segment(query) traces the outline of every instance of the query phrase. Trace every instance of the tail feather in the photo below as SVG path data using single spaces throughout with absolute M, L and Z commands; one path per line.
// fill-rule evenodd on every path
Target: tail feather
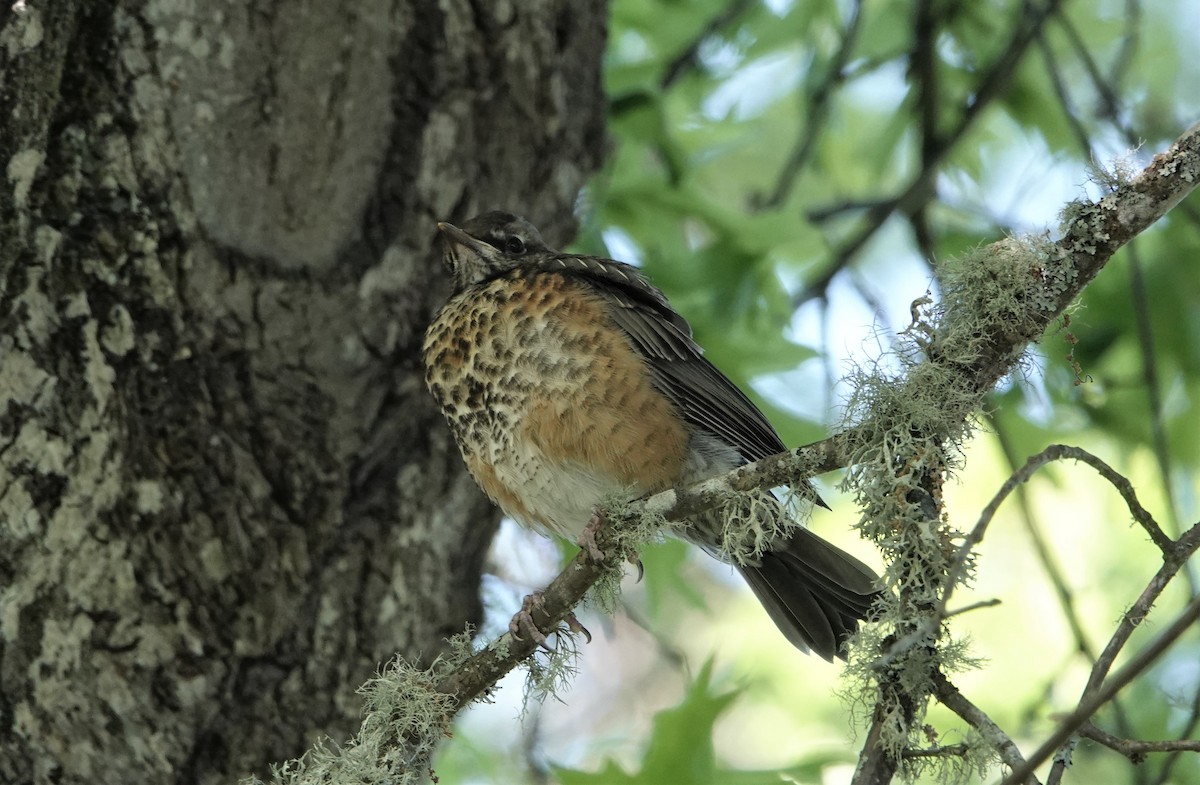
M 844 656 L 843 641 L 857 629 L 859 620 L 866 618 L 879 592 L 877 575 L 865 564 L 805 529 L 800 529 L 786 542 L 778 543 L 776 548 L 763 554 L 758 564 L 740 566 L 740 571 L 774 622 L 787 639 L 803 651 L 811 650 L 827 660 Z

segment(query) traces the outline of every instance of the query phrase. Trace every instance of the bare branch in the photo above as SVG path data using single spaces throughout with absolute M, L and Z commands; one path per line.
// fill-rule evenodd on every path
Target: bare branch
M 1078 728 L 1079 735 L 1097 742 L 1125 756 L 1133 763 L 1142 763 L 1148 753 L 1184 751 L 1200 752 L 1200 740 L 1183 739 L 1152 741 L 1124 739 L 1111 734 L 1099 728 L 1089 721 Z
M 1174 548 L 1176 543 L 1164 534 L 1151 515 L 1141 505 L 1130 481 L 1097 457 L 1080 448 L 1064 445 L 1051 445 L 1040 453 L 1030 458 L 1022 468 L 1012 474 L 989 503 L 985 507 L 978 522 L 958 549 L 941 603 L 943 616 L 951 594 L 964 575 L 972 553 L 982 540 L 999 507 L 1015 489 L 1029 480 L 1036 471 L 1054 461 L 1071 459 L 1083 462 L 1095 469 L 1118 490 L 1136 521 L 1142 525 L 1156 545 L 1165 553 Z
M 1049 738 L 1030 755 L 1024 764 L 1016 768 L 1002 781 L 1000 785 L 1017 785 L 1024 783 L 1037 766 L 1052 756 L 1114 695 L 1145 670 L 1168 648 L 1200 619 L 1200 597 L 1195 597 L 1172 624 L 1154 641 L 1139 653 L 1072 711 Z
M 986 72 L 974 93 L 972 102 L 963 113 L 956 127 L 939 139 L 936 147 L 927 146 L 923 153 L 922 167 L 904 191 L 893 199 L 877 203 L 863 217 L 859 231 L 833 254 L 833 259 L 821 276 L 811 282 L 792 304 L 797 307 L 822 294 L 834 278 L 865 245 L 895 212 L 914 213 L 933 196 L 933 185 L 940 165 L 992 101 L 1001 96 L 1025 51 L 1036 38 L 1046 19 L 1057 13 L 1062 0 L 1049 0 L 1042 7 L 1028 1 L 1020 23 L 1004 50 Z
M 1003 762 L 1011 768 L 1015 769 L 1024 765 L 1025 761 L 1015 743 L 987 714 L 977 707 L 954 686 L 944 674 L 937 672 L 934 677 L 935 694 L 939 701 L 965 721 L 981 735 L 997 752 Z M 1031 771 L 1026 778 L 1020 782 L 1024 785 L 1040 785 L 1037 779 Z
M 1022 519 L 1043 569 L 1050 581 L 1058 598 L 1061 609 L 1076 642 L 1076 648 L 1093 664 L 1097 656 L 1084 631 L 1082 622 L 1061 567 L 1055 559 L 1032 509 L 1027 493 L 1023 485 L 1015 489 Z M 997 418 L 991 417 L 991 424 L 1007 461 L 1013 473 L 1017 471 L 1017 457 L 1006 430 Z
M 774 191 L 757 205 L 758 209 L 768 209 L 780 206 L 790 194 L 797 178 L 808 162 L 827 117 L 834 88 L 845 79 L 845 69 L 855 45 L 861 25 L 861 0 L 853 0 L 838 50 L 830 60 L 824 77 L 813 92 L 804 112 L 804 129 L 787 160 L 782 166 Z
M 730 5 L 712 18 L 667 66 L 660 82 L 660 89 L 665 91 L 697 64 L 699 51 L 704 42 L 734 22 L 754 5 L 754 0 L 733 0 Z
M 1087 684 L 1081 697 L 1085 698 L 1099 689 L 1120 651 L 1134 631 L 1148 615 L 1153 604 L 1175 575 L 1200 547 L 1200 522 L 1185 533 L 1164 556 L 1163 565 L 1156 573 L 1132 607 L 1124 614 L 1116 630 L 1094 665 Z
M 959 744 L 939 746 L 928 748 L 913 748 L 907 749 L 902 752 L 902 757 L 906 759 L 944 757 L 964 757 L 970 750 L 970 746 L 964 743 Z

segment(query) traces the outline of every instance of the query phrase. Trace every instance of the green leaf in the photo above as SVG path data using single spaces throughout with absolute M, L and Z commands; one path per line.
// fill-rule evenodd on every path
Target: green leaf
M 819 783 L 827 766 L 849 761 L 852 757 L 845 751 L 819 752 L 808 755 L 804 760 L 784 769 L 754 770 L 730 769 L 717 764 L 713 743 L 715 725 L 721 716 L 743 692 L 740 688 L 722 692 L 713 689 L 713 663 L 710 658 L 702 667 L 679 705 L 656 714 L 647 748 L 638 770 L 627 772 L 610 759 L 595 773 L 556 768 L 556 774 L 563 785 L 777 785 L 785 781 Z
M 593 773 L 576 772 L 560 769 L 556 772 L 563 785 L 679 785 L 727 785 L 731 783 L 779 783 L 778 775 L 773 772 L 740 772 L 723 769 L 717 765 L 712 740 L 714 726 L 718 718 L 738 696 L 739 690 L 719 692 L 713 690 L 712 677 L 713 665 L 711 659 L 704 664 L 678 706 L 660 712 L 655 716 L 650 740 L 639 770 L 627 773 L 610 760 L 600 771 Z

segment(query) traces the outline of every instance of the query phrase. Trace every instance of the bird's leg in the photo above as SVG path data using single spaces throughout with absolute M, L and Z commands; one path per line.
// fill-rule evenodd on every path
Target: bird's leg
M 535 641 L 537 645 L 549 652 L 555 651 L 549 644 L 547 638 L 538 628 L 532 617 L 532 609 L 541 606 L 544 594 L 542 591 L 536 591 L 524 597 L 522 607 L 511 619 L 508 628 L 511 635 L 518 640 L 525 640 L 522 633 Z M 572 611 L 563 619 L 571 633 L 582 633 L 589 644 L 592 640 L 592 634 L 577 619 Z

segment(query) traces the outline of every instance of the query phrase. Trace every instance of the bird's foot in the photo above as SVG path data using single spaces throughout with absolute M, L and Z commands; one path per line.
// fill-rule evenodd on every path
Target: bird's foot
M 532 617 L 532 609 L 541 607 L 544 595 L 543 591 L 536 591 L 525 596 L 520 610 L 511 618 L 508 627 L 509 632 L 518 642 L 531 638 L 538 646 L 552 653 L 553 649 L 549 644 L 546 637 L 538 628 Z
M 510 620 L 508 628 L 510 634 L 518 641 L 523 641 L 527 638 L 532 640 L 540 647 L 549 652 L 553 652 L 554 648 L 550 645 L 546 636 L 537 626 L 532 617 L 532 611 L 542 605 L 544 593 L 540 591 L 536 591 L 524 597 L 522 607 Z M 582 633 L 585 637 L 588 644 L 592 641 L 592 635 L 576 618 L 575 614 L 571 611 L 563 620 L 572 633 Z
M 606 523 L 606 519 L 599 511 L 595 511 L 579 536 L 577 544 L 586 551 L 593 562 L 600 563 L 605 560 L 605 555 L 597 542 L 597 534 Z
M 604 551 L 598 546 L 597 535 L 600 530 L 607 522 L 602 513 L 596 510 L 579 536 L 577 544 L 586 551 L 590 559 L 594 562 L 599 563 L 604 561 L 606 557 Z M 641 581 L 644 576 L 644 567 L 636 551 L 631 547 L 625 547 L 626 561 L 637 568 L 637 582 Z

